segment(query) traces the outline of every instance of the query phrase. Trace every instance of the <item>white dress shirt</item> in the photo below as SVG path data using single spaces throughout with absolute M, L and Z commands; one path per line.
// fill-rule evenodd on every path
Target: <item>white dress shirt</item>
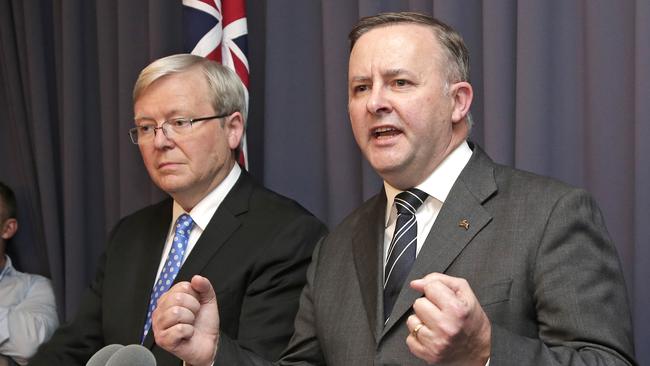
M 416 257 L 419 252 L 439 213 L 452 187 L 463 169 L 471 158 L 472 152 L 467 142 L 463 142 L 443 160 L 435 170 L 421 183 L 414 187 L 423 191 L 429 195 L 420 208 L 416 211 L 417 229 L 417 238 Z M 387 261 L 387 255 L 390 244 L 395 228 L 397 216 L 397 211 L 394 202 L 395 196 L 402 192 L 384 181 L 387 202 L 385 224 L 384 247 L 384 268 Z
M 166 258 L 172 244 L 175 231 L 175 223 L 179 216 L 185 213 L 189 214 L 194 222 L 188 241 L 188 245 L 181 263 L 184 263 L 218 208 L 237 181 L 241 174 L 241 169 L 238 164 L 234 164 L 233 168 L 220 184 L 204 198 L 188 213 L 174 200 L 173 211 L 167 238 L 166 243 L 161 254 L 161 258 L 156 278 L 156 281 L 165 264 Z M 154 281 L 152 288 L 156 285 Z M 183 362 L 184 366 L 188 364 Z
M 420 208 L 416 211 L 417 229 L 417 238 L 416 257 L 419 252 L 439 213 L 451 189 L 459 176 L 471 158 L 472 152 L 467 142 L 462 142 L 450 155 L 446 157 L 436 169 L 420 184 L 415 187 L 423 191 L 429 195 Z M 385 224 L 384 247 L 384 268 L 387 261 L 387 254 L 394 231 L 397 217 L 397 211 L 394 203 L 394 199 L 396 195 L 402 192 L 384 181 L 387 202 Z M 490 360 L 489 358 L 485 366 L 489 366 Z
M 189 214 L 194 222 L 188 241 L 188 245 L 185 252 L 182 262 L 183 263 L 193 249 L 201 235 L 209 223 L 218 208 L 237 181 L 241 173 L 241 169 L 238 164 L 235 164 L 229 173 L 219 185 L 204 198 L 188 213 L 174 200 L 173 211 L 167 238 L 166 243 L 161 254 L 160 262 L 157 273 L 156 281 L 165 263 L 167 255 L 171 247 L 175 231 L 175 223 L 179 216 L 185 213 Z M 151 287 L 155 286 L 155 281 Z
M 13 266 L 10 258 L 5 255 L 6 261 L 4 266 L 0 271 L 0 355 L 11 357 L 20 365 L 25 365 L 30 357 L 34 355 L 39 345 L 50 337 L 59 324 L 54 295 L 49 279 L 38 275 L 23 273 L 16 270 Z

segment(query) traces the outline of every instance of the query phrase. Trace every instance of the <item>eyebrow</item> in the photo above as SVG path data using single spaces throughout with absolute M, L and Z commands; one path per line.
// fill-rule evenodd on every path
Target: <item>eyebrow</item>
M 150 117 L 146 116 L 134 116 L 133 120 L 136 122 L 141 121 L 149 121 L 156 122 L 156 120 Z
M 392 77 L 400 75 L 416 76 L 413 73 L 405 69 L 402 69 L 398 68 L 396 69 L 390 69 L 383 73 L 383 76 L 387 76 Z
M 148 120 L 156 122 L 158 121 L 154 118 L 150 116 L 146 115 L 141 115 L 143 116 L 134 116 L 134 120 L 136 121 L 141 120 Z M 180 116 L 184 117 L 184 113 L 180 113 L 180 111 L 175 109 L 165 114 L 168 116 Z M 174 117 L 165 117 L 165 121 L 170 119 Z
M 366 82 L 372 79 L 370 77 L 360 76 L 355 76 L 357 77 L 352 77 L 350 80 L 350 82 Z
M 397 68 L 395 69 L 389 69 L 382 73 L 382 77 L 386 78 L 387 77 L 393 77 L 401 75 L 406 75 L 411 77 L 415 77 L 415 74 L 405 69 Z M 373 78 L 366 76 L 355 76 L 350 79 L 350 82 L 366 82 L 371 80 Z

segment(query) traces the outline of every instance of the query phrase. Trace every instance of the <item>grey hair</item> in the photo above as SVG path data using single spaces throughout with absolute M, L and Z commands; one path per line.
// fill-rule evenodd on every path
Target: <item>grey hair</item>
M 209 97 L 216 114 L 231 114 L 237 111 L 241 113 L 245 125 L 247 114 L 247 103 L 243 84 L 237 75 L 227 67 L 203 57 L 189 54 L 177 54 L 155 60 L 141 71 L 135 84 L 133 92 L 133 102 L 135 103 L 146 89 L 157 80 L 166 76 L 181 73 L 197 67 L 204 75 L 208 84 Z

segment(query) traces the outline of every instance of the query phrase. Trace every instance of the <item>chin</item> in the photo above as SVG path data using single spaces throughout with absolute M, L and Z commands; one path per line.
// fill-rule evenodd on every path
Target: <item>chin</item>
M 405 166 L 404 162 L 400 161 L 391 156 L 387 158 L 383 158 L 367 159 L 373 169 L 380 175 L 389 174 L 398 174 L 403 171 Z
M 400 179 L 404 179 L 403 174 L 400 170 L 395 167 L 384 167 L 380 168 L 375 168 L 376 173 L 385 181 L 391 185 L 396 188 L 400 188 L 398 183 L 395 178 Z
M 160 189 L 170 194 L 176 193 L 183 190 L 187 184 L 184 182 L 180 181 L 176 179 L 162 179 L 155 183 Z
M 408 172 L 404 164 L 392 164 L 394 165 L 385 164 L 380 166 L 376 166 L 371 164 L 376 172 L 381 178 L 392 186 L 399 189 L 405 189 L 412 188 L 414 185 L 410 183 L 417 178 L 412 172 Z

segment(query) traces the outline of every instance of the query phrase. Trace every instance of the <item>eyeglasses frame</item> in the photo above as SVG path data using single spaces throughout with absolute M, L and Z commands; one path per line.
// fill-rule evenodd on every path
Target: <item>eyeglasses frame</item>
M 227 117 L 233 114 L 234 112 L 218 115 L 203 117 L 193 118 L 189 118 L 190 129 L 194 123 L 215 119 L 219 119 Z M 170 123 L 171 121 L 181 119 L 186 119 L 183 117 L 179 117 L 167 120 L 162 122 L 160 126 L 153 126 L 153 137 L 155 138 L 158 129 L 162 131 L 166 138 L 169 138 L 168 134 L 165 129 L 165 125 Z M 140 126 L 136 126 L 128 130 L 128 134 L 132 143 L 139 146 L 137 133 Z M 135 133 L 135 138 L 133 137 Z

